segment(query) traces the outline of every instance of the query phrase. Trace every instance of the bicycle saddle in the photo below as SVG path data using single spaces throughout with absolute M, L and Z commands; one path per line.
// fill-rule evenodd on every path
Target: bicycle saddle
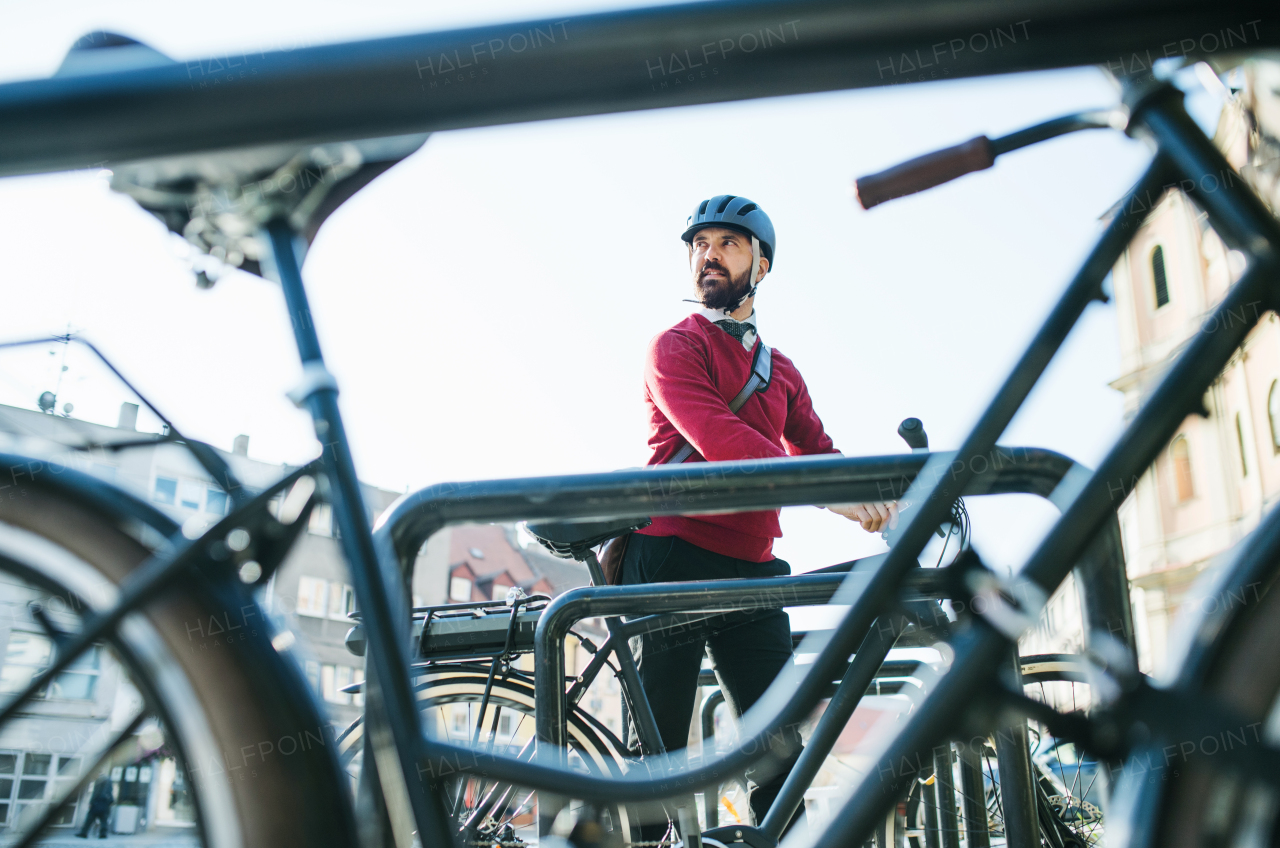
M 625 533 L 649 526 L 652 520 L 646 517 L 587 522 L 550 522 L 528 523 L 525 528 L 546 548 L 553 554 L 562 558 L 579 559 L 588 550 Z
M 198 285 L 211 287 L 220 266 L 229 266 L 262 276 L 268 247 L 258 233 L 266 222 L 284 217 L 309 246 L 323 223 L 341 204 L 390 167 L 422 147 L 429 133 L 414 134 L 319 144 L 284 143 L 221 150 L 111 164 L 111 189 L 129 196 L 200 251 L 217 261 L 209 266 L 212 277 L 203 269 L 196 271 Z M 113 68 L 172 63 L 170 58 L 132 39 L 113 33 L 95 33 L 78 40 L 59 71 L 59 76 L 90 74 Z
M 272 145 L 142 161 L 113 166 L 112 189 L 129 196 L 202 252 L 225 264 L 260 275 L 268 247 L 257 233 L 272 218 L 284 217 L 309 245 L 328 216 L 361 188 L 424 144 L 427 133 L 403 136 L 311 145 Z M 206 288 L 212 282 L 206 277 L 199 283 Z

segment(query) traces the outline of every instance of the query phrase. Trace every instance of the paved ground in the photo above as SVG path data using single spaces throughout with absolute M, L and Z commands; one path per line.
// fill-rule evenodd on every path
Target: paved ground
M 82 848 L 87 845 L 96 848 L 195 848 L 200 844 L 193 830 L 164 829 L 155 832 L 133 835 L 112 835 L 102 840 L 93 835 L 87 839 L 76 838 L 74 831 L 66 832 L 56 832 L 45 836 L 38 844 L 50 848 Z M 2 840 L 0 845 L 12 844 L 7 840 Z

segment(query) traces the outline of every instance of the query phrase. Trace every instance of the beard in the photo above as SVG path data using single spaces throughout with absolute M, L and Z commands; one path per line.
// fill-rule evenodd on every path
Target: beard
M 695 284 L 699 298 L 704 307 L 714 310 L 725 310 L 735 308 L 750 290 L 749 278 L 751 269 L 746 269 L 738 277 L 733 277 L 727 269 L 717 264 L 710 264 L 700 269 L 695 278 Z M 729 279 L 707 279 L 704 275 L 709 268 L 719 270 L 726 274 Z

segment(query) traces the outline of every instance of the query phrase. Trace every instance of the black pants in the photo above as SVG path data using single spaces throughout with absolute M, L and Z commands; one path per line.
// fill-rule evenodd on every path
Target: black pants
M 88 815 L 81 830 L 78 835 L 82 837 L 87 837 L 92 824 L 96 819 L 99 823 L 98 838 L 106 838 L 108 834 L 108 820 L 109 808 L 104 809 L 91 807 Z
M 664 747 L 669 753 L 686 747 L 697 694 L 697 681 L 704 654 L 710 656 L 726 702 L 738 717 L 750 709 L 793 658 L 789 618 L 781 608 L 752 613 L 740 612 L 724 614 L 693 628 L 665 631 L 631 639 L 632 650 L 636 652 L 642 685 L 652 708 Z M 790 564 L 778 559 L 760 564 L 711 552 L 676 537 L 656 537 L 637 534 L 630 539 L 622 570 L 623 584 L 784 576 L 790 574 Z M 766 774 L 750 774 L 756 786 L 750 791 L 750 807 L 757 824 L 763 819 L 800 752 L 800 735 L 792 728 L 789 741 L 794 752 L 789 759 Z M 659 828 L 648 824 L 643 839 L 660 839 Z M 634 723 L 630 729 L 633 751 L 638 753 Z

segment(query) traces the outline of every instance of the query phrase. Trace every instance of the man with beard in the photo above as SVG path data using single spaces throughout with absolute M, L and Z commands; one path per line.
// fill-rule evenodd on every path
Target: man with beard
M 699 310 L 652 340 L 647 353 L 644 382 L 650 425 L 651 465 L 685 461 L 719 461 L 838 453 L 814 411 L 805 383 L 792 361 L 776 350 L 771 351 L 771 374 L 735 412 L 729 404 L 743 391 L 762 352 L 754 303 L 758 287 L 773 265 L 776 241 L 772 222 L 758 205 L 743 197 L 722 195 L 698 204 L 684 232 Z M 752 614 L 736 613 L 719 616 L 699 629 L 641 636 L 638 669 L 667 752 L 685 748 L 696 699 L 697 680 L 704 653 L 709 654 L 728 705 L 739 717 L 751 707 L 793 657 L 789 618 L 780 608 Z M 629 540 L 622 564 L 623 584 L 783 576 L 790 574 L 790 565 L 772 555 L 773 539 L 782 536 L 776 510 L 721 515 L 659 516 Z M 789 733 L 790 758 L 757 777 L 749 803 L 756 823 L 762 820 L 800 751 L 800 738 L 793 728 Z M 897 505 L 873 503 L 829 508 L 874 532 L 897 524 Z M 661 839 L 668 825 L 648 823 L 641 838 Z

